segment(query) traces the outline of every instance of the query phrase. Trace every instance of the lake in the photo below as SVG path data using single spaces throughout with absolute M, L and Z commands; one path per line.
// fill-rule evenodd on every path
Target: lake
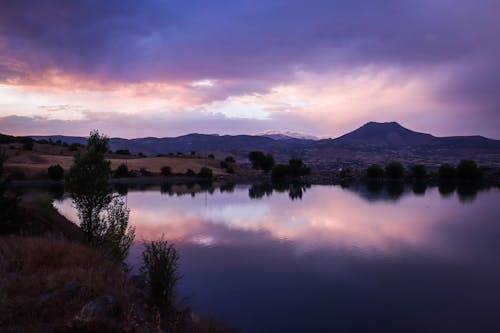
M 117 190 L 123 194 L 131 211 L 130 223 L 136 226 L 136 240 L 158 239 L 161 235 L 175 243 L 180 255 L 181 279 L 178 290 L 180 302 L 207 318 L 213 318 L 244 332 L 500 332 L 500 189 L 478 190 L 473 188 L 446 186 L 430 188 L 423 186 L 405 187 L 401 185 L 362 185 L 345 188 L 338 186 L 282 186 L 276 189 L 268 184 L 254 185 L 226 185 L 220 188 L 205 186 L 161 186 L 139 189 L 122 187 Z M 68 197 L 54 202 L 59 211 L 71 219 L 77 219 Z M 130 252 L 129 263 L 137 268 L 141 246 L 139 241 Z

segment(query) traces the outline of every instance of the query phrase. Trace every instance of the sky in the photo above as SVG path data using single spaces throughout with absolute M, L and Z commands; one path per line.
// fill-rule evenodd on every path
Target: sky
M 113 137 L 175 136 L 190 133 L 253 134 L 271 130 L 299 132 L 322 137 L 335 137 L 352 130 L 369 121 L 396 121 L 411 129 L 440 136 L 455 135 L 480 135 L 500 139 L 500 0 L 494 0 L 227 0 L 155 0 L 147 1 L 125 0 L 45 0 L 0 0 L 0 132 L 15 135 L 87 135 L 93 128 Z

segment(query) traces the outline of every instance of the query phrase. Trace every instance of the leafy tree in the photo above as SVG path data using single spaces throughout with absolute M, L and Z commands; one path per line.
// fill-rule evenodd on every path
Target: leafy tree
M 128 177 L 129 175 L 129 170 L 127 165 L 123 163 L 119 165 L 114 172 L 114 177 L 117 178 Z
M 213 173 L 211 169 L 207 167 L 202 167 L 199 172 L 198 175 L 199 177 L 206 178 L 211 178 L 213 175 Z
M 264 154 L 263 152 L 257 151 L 253 151 L 249 153 L 249 159 L 252 164 L 252 168 L 258 170 L 270 171 L 273 167 L 275 164 L 274 157 L 270 154 Z
M 171 173 L 171 167 L 169 166 L 163 166 L 161 169 L 161 175 L 166 176 L 167 176 L 171 175 L 172 171 Z
M 399 162 L 395 161 L 386 165 L 385 169 L 385 173 L 388 178 L 395 179 L 399 179 L 403 177 L 404 175 L 404 170 L 405 172 L 404 166 Z
M 63 179 L 64 175 L 64 171 L 62 167 L 58 164 L 57 165 L 53 165 L 48 168 L 48 174 L 49 178 L 55 181 L 58 181 Z
M 306 175 L 310 173 L 310 168 L 305 165 L 302 160 L 302 159 L 297 158 L 293 158 L 289 160 L 289 167 L 290 175 L 294 177 L 296 177 Z
M 105 217 L 103 220 L 104 230 L 102 237 L 106 248 L 113 259 L 119 262 L 123 261 L 128 256 L 129 250 L 135 237 L 135 227 L 128 227 L 130 210 L 125 207 L 124 201 L 116 197 L 107 208 Z
M 442 164 L 438 170 L 438 175 L 440 179 L 451 179 L 455 177 L 456 175 L 456 170 L 454 166 L 450 164 L 446 163 L 444 164 Z
M 411 171 L 412 176 L 417 179 L 422 179 L 426 177 L 427 175 L 427 171 L 426 167 L 422 164 L 416 164 L 412 166 Z
M 150 302 L 163 311 L 168 311 L 172 309 L 175 299 L 176 285 L 180 277 L 178 271 L 178 264 L 179 256 L 173 244 L 172 244 L 162 238 L 157 241 L 152 241 L 145 243 L 145 248 L 142 254 L 142 264 L 140 270 L 146 279 L 146 283 L 149 289 Z
M 100 217 L 101 212 L 105 209 L 112 200 L 112 196 L 109 181 L 111 170 L 109 161 L 105 160 L 105 154 L 109 148 L 108 138 L 102 135 L 97 131 L 92 131 L 85 150 L 78 153 L 75 157 L 74 163 L 69 172 L 67 180 L 69 190 L 74 204 L 78 211 L 78 215 L 80 220 L 80 226 L 87 240 L 92 243 L 98 241 L 103 232 L 103 227 Z
M 380 165 L 376 164 L 372 164 L 371 166 L 366 169 L 366 176 L 371 179 L 380 178 L 384 177 L 384 171 Z
M 474 161 L 470 160 L 461 160 L 457 166 L 456 171 L 456 175 L 459 179 L 466 180 L 477 180 L 481 178 L 482 176 L 482 172 L 481 170 Z
M 278 164 L 274 166 L 272 170 L 271 177 L 274 179 L 282 179 L 290 175 L 290 166 L 288 165 L 282 164 Z

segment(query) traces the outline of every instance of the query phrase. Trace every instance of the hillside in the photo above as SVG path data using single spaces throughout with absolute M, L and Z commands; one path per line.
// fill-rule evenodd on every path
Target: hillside
M 425 163 L 431 165 L 437 165 L 445 161 L 454 163 L 463 158 L 476 160 L 480 163 L 500 167 L 500 141 L 477 136 L 465 136 L 439 137 L 429 134 L 416 132 L 406 128 L 395 122 L 378 123 L 370 122 L 353 131 L 334 139 L 311 140 L 278 134 L 261 133 L 263 135 L 220 135 L 192 134 L 176 137 L 154 138 L 150 137 L 133 139 L 112 138 L 110 142 L 112 150 L 127 149 L 136 154 L 140 152 L 150 156 L 181 152 L 185 154 L 193 151 L 205 155 L 212 153 L 218 158 L 223 158 L 229 154 L 235 156 L 239 163 L 247 163 L 248 151 L 258 150 L 272 153 L 279 162 L 287 161 L 292 156 L 301 157 L 318 169 L 328 169 L 349 166 L 364 166 L 371 163 L 396 159 L 408 163 Z M 58 136 L 35 136 L 32 138 L 75 143 L 85 143 L 85 138 Z

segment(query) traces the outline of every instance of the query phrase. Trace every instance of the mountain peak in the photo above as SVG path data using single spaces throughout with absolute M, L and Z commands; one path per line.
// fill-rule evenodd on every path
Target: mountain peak
M 433 136 L 428 134 L 415 132 L 404 127 L 396 122 L 374 122 L 372 121 L 365 124 L 359 128 L 335 140 L 340 143 L 349 144 L 360 144 L 382 146 L 394 145 L 399 146 L 430 143 L 436 139 Z

